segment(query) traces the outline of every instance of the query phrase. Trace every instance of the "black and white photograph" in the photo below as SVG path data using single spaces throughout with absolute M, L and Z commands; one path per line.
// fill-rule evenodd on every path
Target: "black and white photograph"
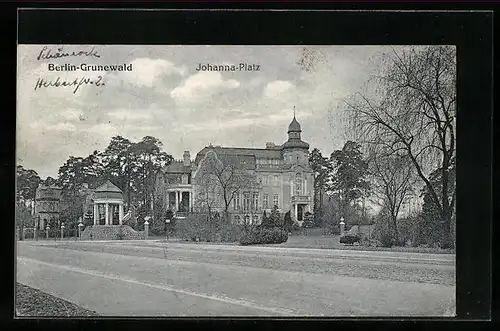
M 166 45 L 18 44 L 17 50 L 16 173 L 15 232 L 16 270 L 15 317 L 194 317 L 198 316 L 365 317 L 453 317 L 456 313 L 456 170 L 457 48 L 452 45 Z

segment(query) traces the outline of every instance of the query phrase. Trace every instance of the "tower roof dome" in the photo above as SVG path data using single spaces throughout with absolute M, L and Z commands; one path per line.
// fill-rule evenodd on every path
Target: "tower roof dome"
M 294 114 L 294 117 L 292 121 L 289 125 L 288 129 L 288 133 L 293 132 L 301 132 L 301 127 L 297 120 L 296 119 Z

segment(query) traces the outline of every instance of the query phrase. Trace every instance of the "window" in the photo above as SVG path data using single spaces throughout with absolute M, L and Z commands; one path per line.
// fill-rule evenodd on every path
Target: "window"
M 236 223 L 239 224 L 241 223 L 241 219 L 239 215 L 235 215 L 235 217 L 234 218 Z
M 244 219 L 245 224 L 249 224 L 250 222 L 250 216 L 248 215 L 246 215 L 245 214 Z
M 274 176 L 274 181 L 277 186 L 279 183 L 279 176 L 277 175 Z
M 235 210 L 239 210 L 240 208 L 240 196 L 239 192 L 236 192 L 233 199 L 233 209 Z
M 273 199 L 273 206 L 277 206 L 279 209 L 279 196 L 278 194 L 274 194 Z
M 269 208 L 268 204 L 269 200 L 268 202 L 269 197 L 267 193 L 263 195 L 263 207 L 264 209 L 268 209 Z
M 243 195 L 243 207 L 244 211 L 249 211 L 250 209 L 250 193 L 248 192 L 244 192 Z
M 254 192 L 253 194 L 252 205 L 252 210 L 256 211 L 257 209 L 258 211 L 258 206 L 259 194 L 258 192 Z
M 269 184 L 268 177 L 267 175 L 264 175 L 262 179 L 263 179 L 263 183 L 264 185 L 268 185 Z
M 299 173 L 297 173 L 295 177 L 295 195 L 300 196 L 298 195 L 302 195 L 303 189 L 303 184 L 302 175 Z

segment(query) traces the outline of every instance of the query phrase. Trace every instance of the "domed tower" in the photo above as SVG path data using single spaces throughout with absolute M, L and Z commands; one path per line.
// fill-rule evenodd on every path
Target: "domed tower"
M 282 145 L 283 151 L 283 155 L 286 163 L 299 164 L 308 164 L 308 156 L 309 144 L 301 140 L 301 127 L 295 116 L 295 111 L 294 116 L 291 122 L 288 127 L 288 140 Z

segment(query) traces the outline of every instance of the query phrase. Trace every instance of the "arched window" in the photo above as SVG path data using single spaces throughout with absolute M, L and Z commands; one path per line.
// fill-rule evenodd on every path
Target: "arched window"
M 302 195 L 303 189 L 303 181 L 302 176 L 300 173 L 296 173 L 295 180 L 295 195 Z

